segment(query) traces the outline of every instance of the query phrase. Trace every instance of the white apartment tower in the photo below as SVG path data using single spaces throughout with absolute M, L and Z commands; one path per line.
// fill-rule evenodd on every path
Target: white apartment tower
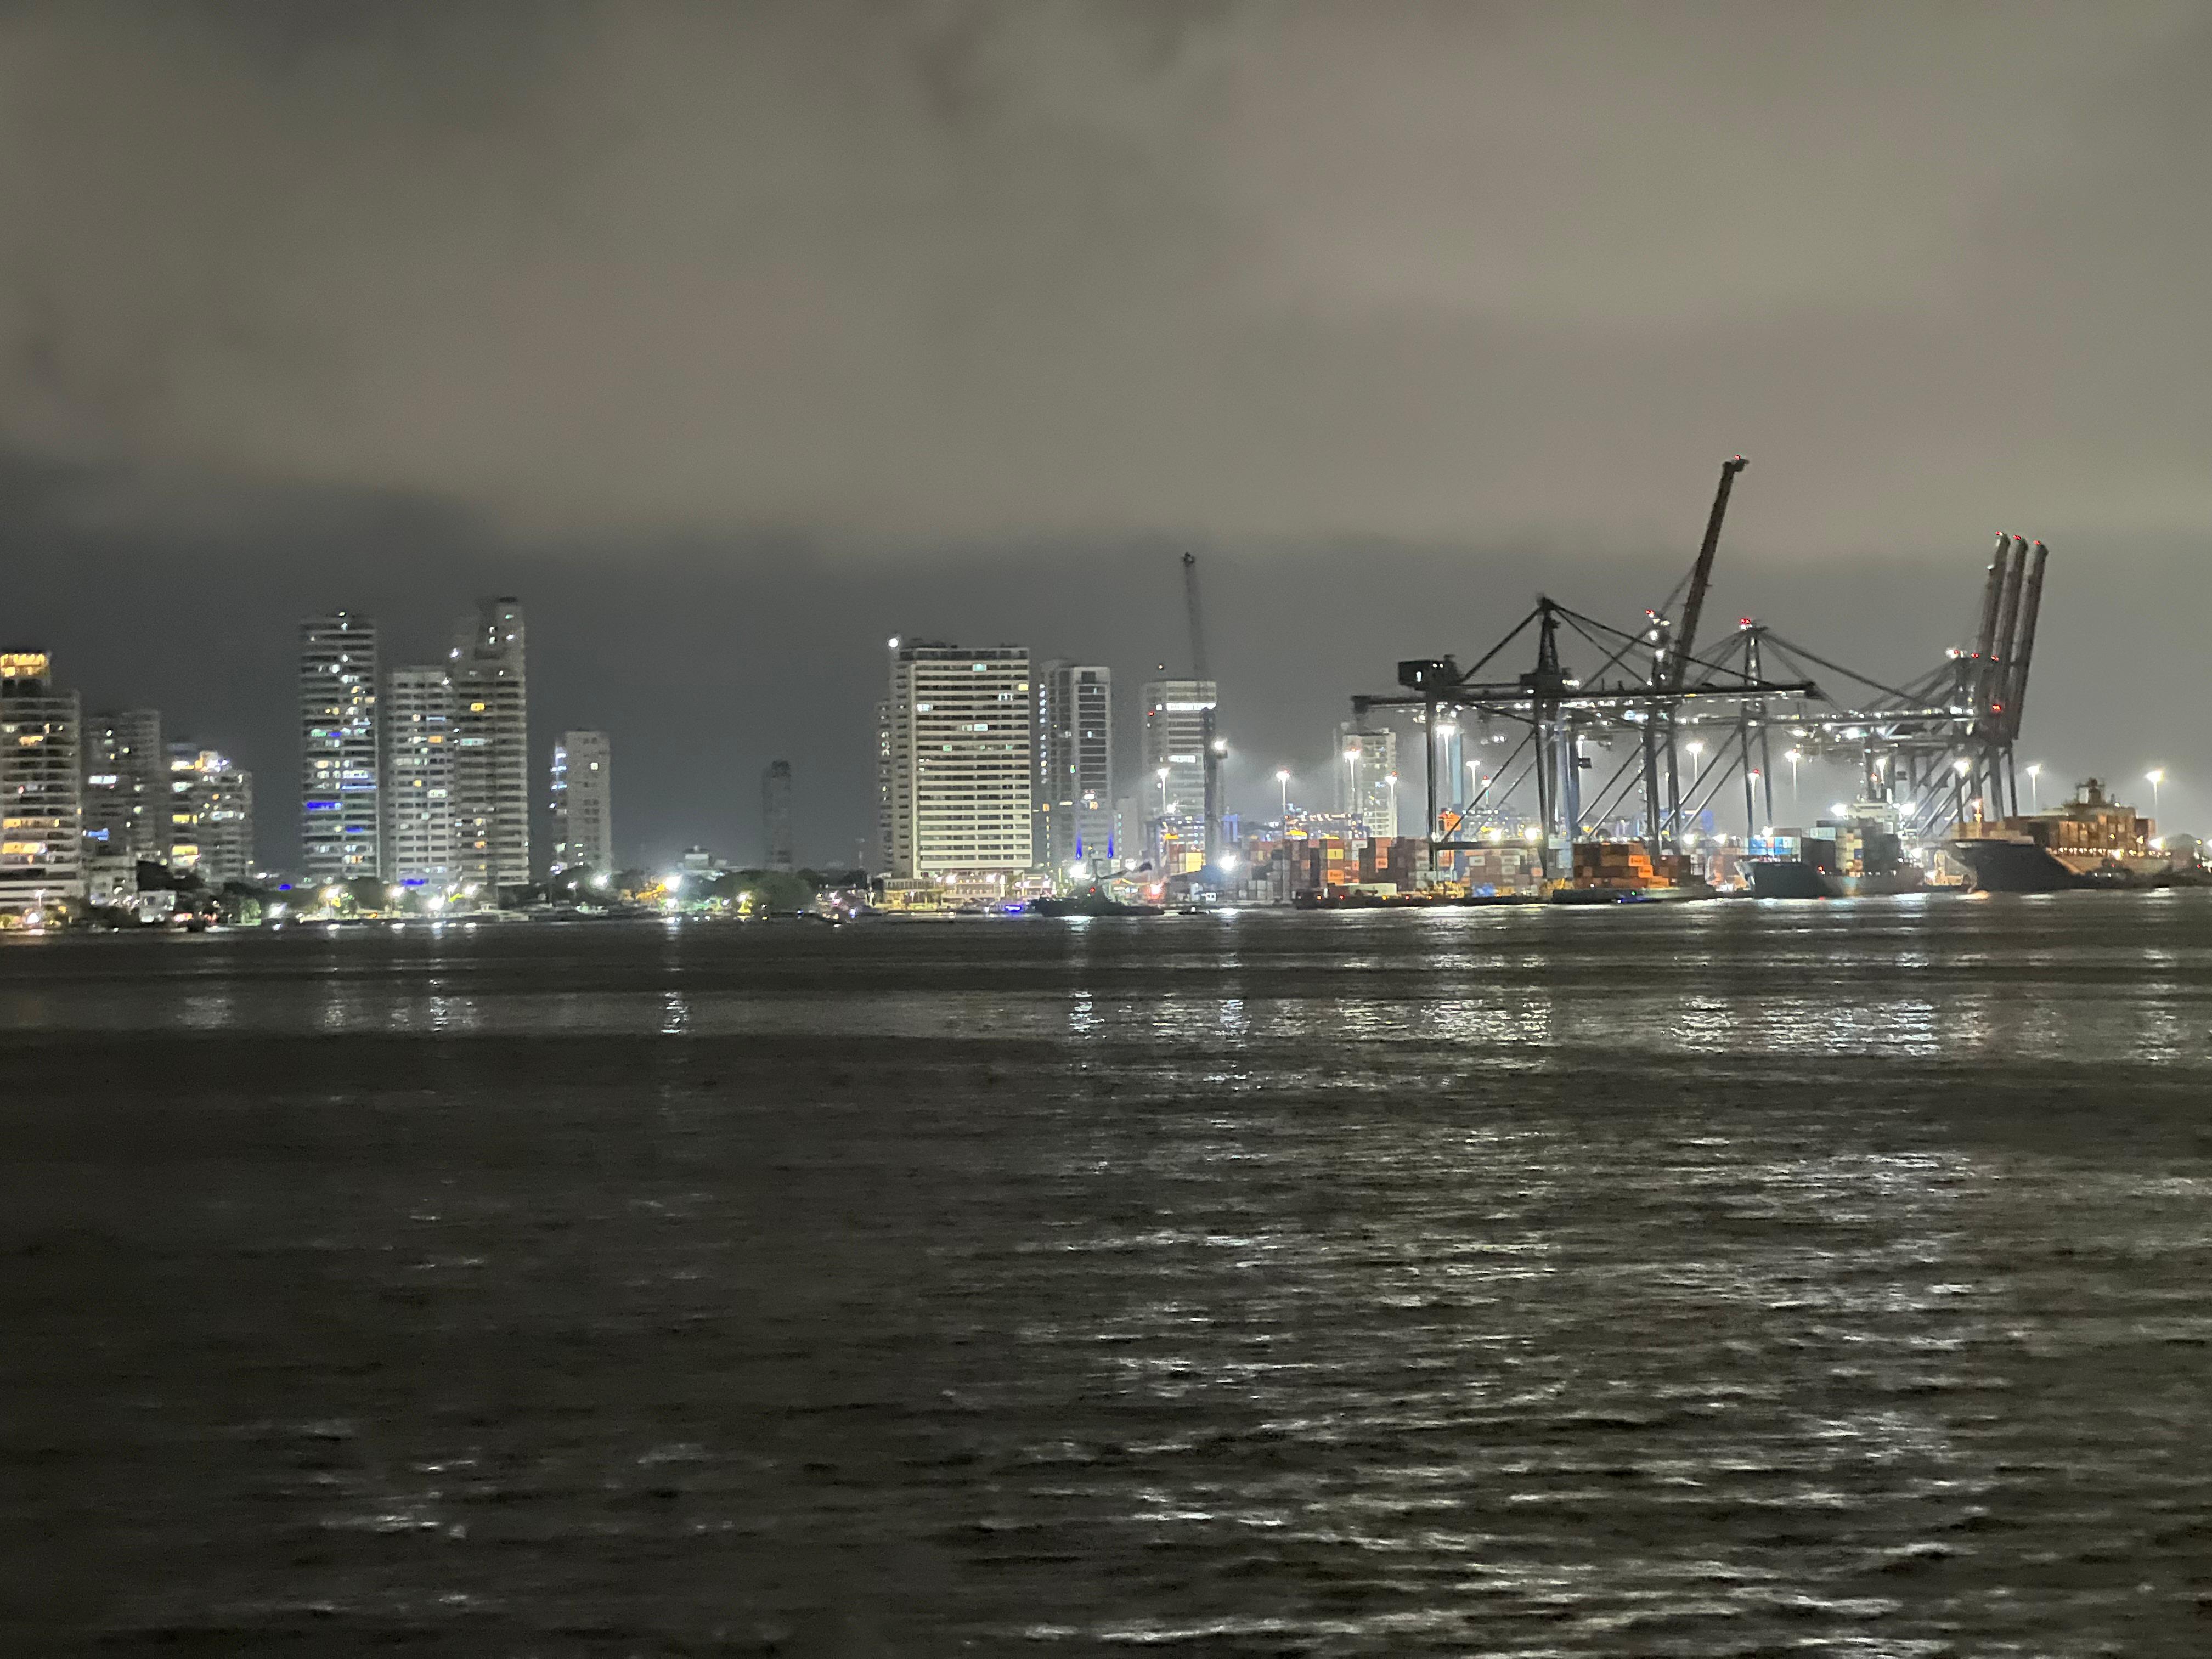
M 152 708 L 90 714 L 84 720 L 82 739 L 84 827 L 88 852 L 166 865 L 170 856 L 170 778 L 159 712 Z
M 170 746 L 172 863 L 177 870 L 196 872 L 211 886 L 248 880 L 252 865 L 253 841 L 252 775 L 221 754 L 182 742 Z
M 43 653 L 0 653 L 0 907 L 28 914 L 51 903 L 84 896 L 79 701 L 76 693 L 54 688 L 49 656 Z
M 340 610 L 302 623 L 300 689 L 302 743 L 302 834 L 305 868 L 312 884 L 381 875 L 376 627 L 374 622 Z
M 1362 821 L 1371 838 L 1394 838 L 1398 835 L 1397 793 L 1397 732 L 1388 729 L 1367 727 L 1345 721 L 1338 726 L 1337 799 L 1339 811 Z
M 447 667 L 433 665 L 394 668 L 386 680 L 381 714 L 385 747 L 386 880 L 443 896 L 455 884 L 458 862 L 454 779 L 457 760 L 453 688 Z
M 481 601 L 476 616 L 461 624 L 449 665 L 453 687 L 457 759 L 454 780 L 459 880 L 480 885 L 488 899 L 501 889 L 526 885 L 532 878 L 530 848 L 530 758 L 528 747 L 525 622 L 519 599 L 502 598 Z
M 551 867 L 555 872 L 571 868 L 609 873 L 616 868 L 611 830 L 611 741 L 607 732 L 594 731 L 566 732 L 553 750 L 551 785 L 555 842 Z
M 898 879 L 976 878 L 976 884 L 1005 884 L 1031 866 L 1032 714 L 1029 653 L 1023 647 L 965 648 L 936 641 L 891 642 L 890 682 L 884 725 L 884 802 L 889 811 L 889 874 Z
M 1206 812 L 1205 750 L 1218 701 L 1217 683 L 1212 680 L 1176 679 L 1149 682 L 1143 689 L 1144 708 L 1142 794 L 1146 818 L 1154 825 L 1152 838 L 1155 848 L 1170 836 L 1194 848 L 1203 848 Z
M 1110 668 L 1052 661 L 1042 665 L 1035 679 L 1036 750 L 1032 843 L 1033 863 L 1064 873 L 1079 863 L 1103 871 L 1116 853 L 1112 777 L 1113 761 Z

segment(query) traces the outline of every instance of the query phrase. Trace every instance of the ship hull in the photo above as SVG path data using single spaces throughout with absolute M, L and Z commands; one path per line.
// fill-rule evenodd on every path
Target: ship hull
M 1764 899 L 1848 898 L 1887 896 L 1920 890 L 1923 884 L 1917 871 L 1858 874 L 1838 874 L 1827 872 L 1806 860 L 1759 860 L 1748 864 L 1753 896 Z
M 2078 873 L 2043 847 L 2031 842 L 1987 838 L 1962 838 L 1951 842 L 1952 850 L 1972 871 L 1975 888 L 1983 891 L 2020 893 L 2050 892 L 2104 884 Z

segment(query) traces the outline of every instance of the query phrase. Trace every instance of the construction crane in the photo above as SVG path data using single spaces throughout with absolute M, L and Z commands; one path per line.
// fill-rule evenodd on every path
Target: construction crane
M 1735 479 L 1749 464 L 1746 457 L 1738 455 L 1724 462 L 1701 547 L 1692 574 L 1678 637 L 1671 651 L 1668 689 L 1677 693 L 1684 688 L 1686 672 L 1695 647 L 1698 628 L 1710 585 L 1715 557 Z
M 1195 554 L 1186 551 L 1182 556 L 1194 680 L 1200 689 L 1195 700 L 1204 704 L 1201 717 L 1201 753 L 1204 820 L 1203 845 L 1205 865 L 1213 866 L 1218 856 L 1218 830 L 1221 817 L 1219 775 L 1220 744 L 1216 732 L 1216 697 L 1209 697 L 1203 689 L 1208 677 Z
M 1658 764 L 1664 755 L 1666 805 L 1663 835 L 1656 811 L 1648 814 L 1645 827 L 1648 843 L 1655 855 L 1664 846 L 1679 844 L 1682 826 L 1680 781 L 1673 721 L 1692 659 L 1720 538 L 1735 479 L 1750 463 L 1741 454 L 1724 461 L 1701 546 L 1691 574 L 1680 628 L 1671 641 L 1663 618 L 1656 618 L 1651 682 L 1655 695 L 1644 730 L 1644 767 L 1646 799 L 1656 805 L 1658 796 Z

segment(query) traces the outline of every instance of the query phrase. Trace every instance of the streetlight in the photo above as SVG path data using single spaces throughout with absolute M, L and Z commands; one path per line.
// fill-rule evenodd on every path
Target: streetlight
M 1398 826 L 1397 822 L 1399 806 L 1398 790 L 1399 775 L 1394 771 L 1387 775 L 1386 781 L 1390 788 L 1392 805 L 1392 826 L 1395 833 Z
M 1798 768 L 1802 757 L 1802 750 L 1792 748 L 1785 751 L 1784 757 L 1790 765 L 1791 772 L 1791 799 L 1793 812 L 1797 811 L 1799 805 Z
M 2159 808 L 2159 793 L 2166 775 L 2165 768 L 2154 768 L 2145 774 L 2145 778 L 2152 786 L 2154 792 L 2154 820 L 2157 815 Z
M 1288 792 L 1288 786 L 1292 775 L 1288 768 L 1278 769 L 1275 775 L 1281 790 L 1281 814 L 1283 823 L 1286 830 L 1290 802 Z
M 2038 783 L 2043 763 L 2038 763 L 2028 765 L 2025 769 L 2031 783 L 2032 811 L 2039 812 L 2039 790 Z
M 1705 747 L 1702 741 L 1693 740 L 1686 744 L 1686 751 L 1692 758 L 1693 769 L 1692 786 L 1693 790 L 1701 776 L 1701 757 Z
M 1161 797 L 1161 816 L 1164 820 L 1168 815 L 1168 784 L 1171 769 L 1166 765 L 1158 768 L 1156 775 L 1159 784 Z

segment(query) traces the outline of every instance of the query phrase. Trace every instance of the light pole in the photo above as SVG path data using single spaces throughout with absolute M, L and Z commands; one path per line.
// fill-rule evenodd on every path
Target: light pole
M 2038 763 L 2028 765 L 2025 769 L 2031 784 L 2031 801 L 2032 811 L 2039 812 L 2039 780 L 2043 763 Z
M 1171 769 L 1166 765 L 1158 768 L 1156 775 L 1159 784 L 1161 801 L 1161 817 L 1164 821 L 1169 815 L 1168 785 Z
M 1386 781 L 1390 788 L 1392 809 L 1392 826 L 1395 835 L 1399 828 L 1397 821 L 1399 807 L 1397 786 L 1400 778 L 1395 771 L 1387 775 Z
M 1790 767 L 1791 802 L 1793 815 L 1796 815 L 1801 811 L 1798 785 L 1798 768 L 1802 757 L 1802 750 L 1792 748 L 1785 751 L 1784 757 Z
M 1281 793 L 1281 811 L 1284 828 L 1287 830 L 1287 820 L 1290 804 L 1288 788 L 1292 773 L 1286 768 L 1277 769 L 1276 777 Z
M 2160 790 L 2166 775 L 2166 769 L 2162 767 L 2154 769 L 2145 774 L 2146 780 L 2151 784 L 2154 791 L 2154 821 L 2158 815 Z

